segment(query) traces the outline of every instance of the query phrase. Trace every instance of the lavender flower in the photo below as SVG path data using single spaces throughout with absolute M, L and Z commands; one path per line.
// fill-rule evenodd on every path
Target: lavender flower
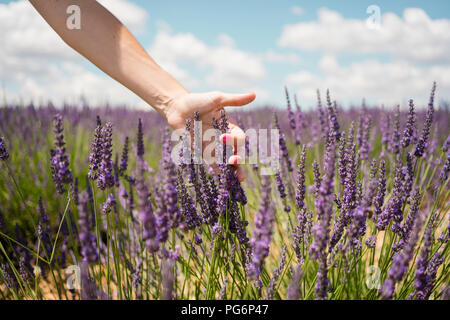
M 201 199 L 200 203 L 201 207 L 204 217 L 205 222 L 212 225 L 216 222 L 218 217 L 216 213 L 216 199 L 213 195 L 210 183 L 213 182 L 215 189 L 215 185 L 213 180 L 208 180 L 205 169 L 203 164 L 200 164 L 198 168 L 199 174 L 199 180 L 195 186 L 196 193 L 197 193 L 199 198 Z
M 177 227 L 180 221 L 180 216 L 179 209 L 177 205 L 178 200 L 177 183 L 177 179 L 175 165 L 172 161 L 171 156 L 172 149 L 169 137 L 169 133 L 166 129 L 164 144 L 163 142 L 163 153 L 161 162 L 164 174 L 163 176 L 164 192 L 164 201 L 166 206 L 168 222 L 171 227 Z
M 403 190 L 405 198 L 405 200 L 409 199 L 409 197 L 411 193 L 414 181 L 414 177 L 413 158 L 412 153 L 408 153 L 406 159 L 406 166 L 402 167 L 404 179 L 403 186 Z
M 165 201 L 163 193 L 161 188 L 155 187 L 154 197 L 156 206 L 155 213 L 155 220 L 157 227 L 157 239 L 161 244 L 167 241 L 168 237 L 169 229 L 169 221 L 168 212 Z
M 191 197 L 186 188 L 185 183 L 182 176 L 179 170 L 178 175 L 177 186 L 180 197 L 181 216 L 183 217 L 184 221 L 181 227 L 191 230 L 201 225 L 201 219 L 198 215 L 193 201 Z
M 0 160 L 6 161 L 9 157 L 9 154 L 5 145 L 4 137 L 0 137 Z
M 366 239 L 365 243 L 367 246 L 368 247 L 374 249 L 376 245 L 376 241 L 377 239 L 375 235 L 372 235 L 367 238 L 369 239 Z
M 374 159 L 371 164 L 369 177 L 369 181 L 368 186 L 361 205 L 368 210 L 372 205 L 378 185 L 378 181 L 376 176 L 377 174 L 378 167 L 377 165 L 377 161 Z
M 273 273 L 266 290 L 266 295 L 265 300 L 273 300 L 276 286 L 277 286 L 280 277 L 284 269 L 286 260 L 286 247 L 283 247 L 280 263 L 278 267 L 274 269 Z
M 296 128 L 295 114 L 294 113 L 292 110 L 290 101 L 289 94 L 287 87 L 285 85 L 285 92 L 287 104 L 287 113 L 289 121 L 290 128 L 295 132 Z
M 395 154 L 399 154 L 400 150 L 400 114 L 399 105 L 397 105 L 396 108 L 395 116 L 394 121 L 394 125 L 390 142 L 390 151 Z
M 417 295 L 419 299 L 420 298 L 424 299 L 429 299 L 430 296 L 434 287 L 436 280 L 437 272 L 440 265 L 443 264 L 444 260 L 441 253 L 440 252 L 436 252 L 430 260 L 428 267 L 426 271 L 428 278 L 427 284 L 424 289 L 421 293 Z
M 368 187 L 366 193 L 363 198 L 359 206 L 353 212 L 350 226 L 348 230 L 348 236 L 354 248 L 361 248 L 361 243 L 360 238 L 364 236 L 366 229 L 366 215 L 370 212 L 370 208 L 372 201 L 377 185 L 376 175 L 377 169 L 377 165 L 375 160 L 373 160 L 371 165 L 370 172 L 370 178 Z
M 448 151 L 447 156 L 442 169 L 439 177 L 440 181 L 444 183 L 448 178 L 448 177 L 450 170 L 450 151 L 449 153 Z
M 101 160 L 99 168 L 99 173 L 98 178 L 97 185 L 101 190 L 105 190 L 106 188 L 110 188 L 114 187 L 115 183 L 115 178 L 113 173 L 112 150 L 112 125 L 109 121 L 101 130 L 102 143 Z
M 123 176 L 127 170 L 128 164 L 128 158 L 129 144 L 129 140 L 128 135 L 125 139 L 125 140 L 121 157 L 119 172 L 121 176 L 122 175 Z
M 26 261 L 25 256 L 21 255 L 19 261 L 19 273 L 22 279 L 23 283 L 27 286 L 31 285 L 30 284 L 30 280 L 29 273 L 26 266 Z
M 52 242 L 50 238 L 51 228 L 50 229 L 49 219 L 45 211 L 42 200 L 42 197 L 40 197 L 38 202 L 39 210 L 39 217 L 37 225 L 37 230 L 39 239 L 45 251 L 44 254 L 49 258 L 52 252 Z
M 293 244 L 299 262 L 302 259 L 301 254 L 301 245 L 303 241 L 306 230 L 307 220 L 306 211 L 306 207 L 304 202 L 306 189 L 305 182 L 305 172 L 306 152 L 306 148 L 307 147 L 303 146 L 302 151 L 300 155 L 300 160 L 298 168 L 297 177 L 297 185 L 296 202 L 298 211 L 297 215 L 297 219 L 298 225 L 293 229 L 294 246 Z
M 347 158 L 346 147 L 346 143 L 345 132 L 342 132 L 342 133 L 340 137 L 338 151 L 339 149 L 338 166 L 338 172 L 340 179 L 341 185 L 345 185 L 346 172 Z
M 362 125 L 361 136 L 360 153 L 360 157 L 362 160 L 366 160 L 369 158 L 370 144 L 370 132 L 372 121 L 370 116 L 366 115 L 365 115 L 363 119 Z
M 351 142 L 351 135 L 349 135 L 349 141 L 347 142 L 346 161 L 347 164 L 346 175 L 344 183 L 344 192 L 342 204 L 342 210 L 344 214 L 345 224 L 349 223 L 353 208 L 356 208 L 357 194 L 357 185 L 356 181 L 357 177 L 357 172 L 356 149 L 356 144 Z
M 374 214 L 373 217 L 374 222 L 376 222 L 378 218 L 382 211 L 382 206 L 383 206 L 386 189 L 386 176 L 385 161 L 381 159 L 377 188 L 377 192 L 373 201 L 375 208 Z
M 14 289 L 18 287 L 17 279 L 16 278 L 12 272 L 10 266 L 2 263 L 1 266 L 1 272 L 5 281 L 6 287 L 10 289 Z
M 146 168 L 143 157 L 144 156 L 143 133 L 141 120 L 139 120 L 138 131 L 137 166 L 136 189 L 138 197 L 138 206 L 140 219 L 142 223 L 144 231 L 143 238 L 146 244 L 147 248 L 152 254 L 159 250 L 159 243 L 157 237 L 155 218 L 153 210 L 153 206 L 150 197 L 151 195 L 145 182 L 145 174 Z
M 113 209 L 114 209 L 116 205 L 116 201 L 114 197 L 114 195 L 115 194 L 109 193 L 107 199 L 103 205 L 103 212 L 105 215 L 109 214 L 112 210 Z
M 381 288 L 380 291 L 381 296 L 385 299 L 392 299 L 395 289 L 396 284 L 402 280 L 406 273 L 410 262 L 413 257 L 414 249 L 418 240 L 421 227 L 423 223 L 423 219 L 419 218 L 414 224 L 412 234 L 410 238 L 403 251 L 396 253 L 393 258 L 391 267 L 388 273 L 388 277 Z
M 326 251 L 329 239 L 329 232 L 333 211 L 332 209 L 334 197 L 333 188 L 334 190 L 334 184 L 335 162 L 336 158 L 335 149 L 336 149 L 335 142 L 332 135 L 330 135 L 327 143 L 324 161 L 324 177 L 319 190 L 319 195 L 315 201 L 316 210 L 317 210 L 318 221 L 313 228 L 314 240 L 310 249 L 310 254 L 313 259 L 317 259 L 319 262 L 319 266 L 316 283 L 316 299 L 325 299 L 328 286 Z
M 236 234 L 237 237 L 240 244 L 245 247 L 248 246 L 249 239 L 247 236 L 245 227 L 248 225 L 248 221 L 242 219 L 241 216 L 238 205 L 236 201 L 231 201 L 230 204 L 230 215 L 229 228 L 230 232 Z
M 285 212 L 290 212 L 291 208 L 287 203 L 286 201 L 286 197 L 287 197 L 285 185 L 282 178 L 280 170 L 278 171 L 277 171 L 275 175 L 276 179 L 277 188 L 278 190 L 283 203 L 283 208 Z
M 271 190 L 270 185 L 270 181 L 267 176 L 263 176 L 261 183 L 262 183 L 261 190 L 261 195 L 259 209 L 255 216 L 255 229 L 250 243 L 252 250 L 252 259 L 248 268 L 247 273 L 250 279 L 257 281 L 263 268 L 265 258 L 268 256 L 269 252 L 270 243 L 272 239 L 272 228 L 275 218 L 275 211 L 271 205 L 270 194 Z
M 305 206 L 304 202 L 306 189 L 305 180 L 305 173 L 306 151 L 306 147 L 304 144 L 300 155 L 300 159 L 298 167 L 297 176 L 297 184 L 296 201 L 297 207 L 299 210 L 303 208 Z
M 400 157 L 397 158 L 396 171 L 394 181 L 393 192 L 392 190 L 393 195 L 387 204 L 382 213 L 378 216 L 377 227 L 380 230 L 385 230 L 386 226 L 393 220 L 397 223 L 401 222 L 403 218 L 402 208 L 404 196 L 403 191 L 403 181 L 404 177 L 402 167 L 402 163 Z
M 400 230 L 400 238 L 399 242 L 393 245 L 394 251 L 398 251 L 402 249 L 409 240 L 412 229 L 418 214 L 419 209 L 422 196 L 418 189 L 416 189 L 412 196 L 412 202 L 410 207 L 410 211 L 407 217 L 405 222 L 402 226 Z
M 316 199 L 318 197 L 322 179 L 321 177 L 319 165 L 317 161 L 315 160 L 314 159 L 313 166 L 314 184 L 314 194 Z
M 434 107 L 434 96 L 436 88 L 436 82 L 434 82 L 432 88 L 430 97 L 424 126 L 422 131 L 422 135 L 420 137 L 418 142 L 417 143 L 416 148 L 414 154 L 417 158 L 422 157 L 425 151 L 429 137 L 433 119 Z
M 448 151 L 449 150 L 450 142 L 450 135 L 448 135 L 445 141 L 442 146 L 442 152 L 444 152 L 444 153 Z
M 384 119 L 381 122 L 381 126 L 380 128 L 382 136 L 381 141 L 383 145 L 387 148 L 389 147 L 390 137 L 391 136 L 390 129 L 391 118 L 389 114 L 386 112 L 384 112 L 383 115 L 384 115 Z
M 336 103 L 335 101 L 334 104 L 334 108 L 333 108 L 329 92 L 328 88 L 326 93 L 327 97 L 328 113 L 328 118 L 329 126 L 331 129 L 333 133 L 334 137 L 336 141 L 339 141 L 340 137 L 340 127 L 339 123 L 337 119 L 337 115 L 335 112 L 336 108 L 337 110 Z
M 403 133 L 403 137 L 401 143 L 401 144 L 403 148 L 407 148 L 410 144 L 412 140 L 414 132 L 415 132 L 415 122 L 416 120 L 414 108 L 414 104 L 412 99 L 410 99 L 409 102 L 409 112 L 407 122 Z
M 69 161 L 68 157 L 65 153 L 66 151 L 64 138 L 63 131 L 64 131 L 63 124 L 63 120 L 61 115 L 57 114 L 54 118 L 53 123 L 53 131 L 55 135 L 55 140 L 54 142 L 55 148 L 50 151 L 51 155 L 51 165 L 52 177 L 54 184 L 55 182 L 57 192 L 60 194 L 64 193 L 66 190 L 63 184 L 70 184 L 72 181 L 72 173 L 69 167 Z
M 101 132 L 102 130 L 100 118 L 97 115 L 97 125 L 94 132 L 94 137 L 91 143 L 91 150 L 89 158 L 89 178 L 92 180 L 96 180 L 98 177 L 98 171 L 102 156 L 102 137 Z
M 139 157 L 143 157 L 145 150 L 143 138 L 143 132 L 142 121 L 139 117 L 138 124 L 137 143 L 137 156 Z
M 293 172 L 293 168 L 291 160 L 289 156 L 288 150 L 287 148 L 286 139 L 283 132 L 281 130 L 279 124 L 277 115 L 274 112 L 274 118 L 275 128 L 279 130 L 279 144 L 282 154 L 283 158 L 284 158 L 286 163 L 286 167 L 289 172 Z
M 277 188 L 279 192 L 281 198 L 285 198 L 287 195 L 285 191 L 285 186 L 282 180 L 281 174 L 279 170 L 275 175 L 276 176 L 276 180 Z

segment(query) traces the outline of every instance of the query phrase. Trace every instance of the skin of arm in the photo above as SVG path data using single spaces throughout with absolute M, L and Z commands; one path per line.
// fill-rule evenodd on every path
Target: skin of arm
M 68 16 L 66 11 L 69 6 L 74 4 L 72 0 L 30 0 L 30 2 L 40 14 L 62 39 L 67 44 L 103 71 L 136 94 L 155 109 L 167 119 L 169 125 L 174 129 L 184 128 L 186 119 L 193 117 L 194 111 L 199 111 L 204 131 L 211 128 L 212 118 L 219 119 L 221 109 L 226 106 L 242 106 L 251 102 L 255 99 L 255 93 L 241 94 L 226 94 L 218 91 L 203 93 L 190 93 L 177 81 L 154 61 L 124 25 L 104 7 L 96 1 L 90 0 L 79 0 L 75 3 L 80 7 L 81 17 L 81 29 L 68 29 L 66 23 Z M 237 125 L 234 120 L 229 117 L 230 129 L 226 135 L 226 143 L 234 145 L 241 144 L 246 135 Z M 244 176 L 238 164 L 241 160 L 238 156 L 231 156 L 228 162 L 235 165 L 239 180 L 243 180 Z

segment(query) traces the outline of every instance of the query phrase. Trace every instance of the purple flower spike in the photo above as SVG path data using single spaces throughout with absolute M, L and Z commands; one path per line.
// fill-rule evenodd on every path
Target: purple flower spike
M 310 249 L 310 257 L 319 261 L 319 268 L 317 273 L 316 288 L 316 299 L 325 299 L 328 288 L 328 285 L 326 249 L 329 241 L 330 226 L 333 213 L 334 191 L 334 180 L 336 156 L 335 151 L 336 149 L 334 137 L 331 133 L 327 141 L 326 151 L 324 159 L 324 176 L 319 190 L 319 194 L 315 202 L 316 209 L 317 211 L 318 221 L 314 226 L 312 231 L 314 235 L 314 240 Z
M 375 235 L 370 235 L 372 236 L 369 236 L 365 242 L 366 246 L 373 249 L 376 245 L 376 241 L 377 239 Z
M 52 177 L 54 184 L 55 182 L 57 192 L 60 194 L 64 193 L 66 190 L 63 184 L 70 184 L 72 181 L 72 172 L 69 167 L 69 160 L 66 151 L 64 138 L 63 131 L 64 131 L 63 124 L 63 119 L 61 115 L 57 114 L 54 118 L 53 123 L 53 131 L 55 135 L 55 140 L 54 142 L 55 148 L 50 151 L 51 155 L 51 165 Z
M 328 115 L 328 120 L 330 128 L 331 129 L 333 134 L 336 141 L 339 141 L 340 137 L 340 127 L 339 123 L 337 119 L 337 115 L 335 111 L 337 110 L 336 101 L 334 101 L 334 107 L 333 107 L 330 96 L 329 90 L 327 88 L 327 94 L 326 92 L 327 97 Z
M 143 132 L 142 121 L 139 117 L 138 124 L 137 143 L 137 155 L 138 157 L 142 157 L 144 155 L 145 151 L 143 136 Z
M 101 160 L 99 168 L 99 173 L 98 178 L 97 185 L 101 190 L 105 190 L 106 188 L 110 188 L 114 187 L 115 183 L 115 178 L 113 172 L 112 149 L 112 125 L 109 121 L 101 130 L 102 144 Z
M 388 277 L 387 279 L 381 288 L 380 291 L 381 296 L 385 299 L 392 299 L 395 291 L 396 284 L 400 282 L 404 277 L 408 269 L 409 264 L 413 256 L 415 247 L 417 242 L 419 238 L 420 231 L 422 227 L 423 223 L 423 219 L 419 217 L 414 224 L 412 234 L 404 249 L 400 252 L 396 253 L 393 258 L 391 267 L 388 273 Z
M 164 193 L 164 202 L 166 206 L 168 217 L 169 222 L 170 226 L 174 228 L 177 227 L 180 222 L 180 216 L 179 209 L 177 204 L 178 200 L 177 181 L 177 177 L 175 165 L 171 158 L 172 149 L 169 130 L 165 130 L 165 137 L 163 145 L 163 153 L 161 162 L 164 173 L 163 177 Z
M 293 170 L 292 162 L 289 156 L 286 140 L 284 133 L 281 131 L 277 116 L 274 112 L 274 120 L 275 128 L 279 130 L 279 144 L 282 155 L 285 160 L 286 164 L 286 167 L 289 172 L 292 172 Z
M 448 177 L 450 170 L 450 152 L 447 152 L 447 156 L 444 164 L 439 177 L 442 183 L 444 183 L 448 178 Z
M 416 148 L 414 154 L 417 158 L 422 157 L 425 151 L 430 134 L 430 132 L 433 120 L 434 106 L 434 98 L 436 87 L 436 82 L 434 82 L 432 88 L 428 106 L 425 122 L 422 133 L 416 146 Z
M 128 135 L 125 139 L 125 140 L 122 152 L 120 165 L 119 170 L 120 175 L 123 176 L 127 170 L 128 166 L 128 160 L 129 144 L 129 140 Z
M 373 201 L 375 208 L 375 210 L 373 216 L 373 221 L 376 222 L 378 218 L 382 211 L 382 206 L 383 206 L 386 189 L 386 176 L 385 161 L 381 159 L 379 174 L 377 186 L 377 192 Z
M 271 191 L 269 178 L 266 176 L 262 177 L 261 195 L 259 209 L 255 216 L 255 229 L 250 243 L 252 250 L 252 258 L 247 273 L 250 279 L 255 281 L 258 280 L 263 267 L 265 258 L 268 256 L 269 252 L 270 243 L 272 239 L 272 228 L 275 218 L 275 210 L 272 209 L 271 202 L 270 191 Z
M 404 198 L 403 187 L 403 183 L 404 177 L 402 167 L 402 163 L 400 158 L 398 155 L 397 159 L 396 170 L 394 181 L 393 192 L 392 190 L 393 196 L 386 205 L 382 213 L 378 217 L 377 223 L 376 225 L 379 230 L 385 230 L 388 224 L 393 220 L 398 224 L 403 220 L 403 216 L 402 207 Z M 396 228 L 395 231 L 399 231 Z
M 303 145 L 302 150 L 300 154 L 300 159 L 298 167 L 297 176 L 297 184 L 296 201 L 297 207 L 299 210 L 303 208 L 304 208 L 305 204 L 304 202 L 306 189 L 305 180 L 305 174 L 306 152 L 306 147 L 307 146 Z
M 138 150 L 137 167 L 136 188 L 138 199 L 138 207 L 140 219 L 142 223 L 144 231 L 143 237 L 146 244 L 147 248 L 152 254 L 159 250 L 159 242 L 157 238 L 156 223 L 153 209 L 153 205 L 150 198 L 151 195 L 145 182 L 145 178 L 146 166 L 145 161 L 143 158 L 144 153 L 143 144 L 143 133 L 141 120 L 139 121 L 138 130 Z
M 290 127 L 295 133 L 296 127 L 295 115 L 292 109 L 289 94 L 287 87 L 285 85 L 285 92 L 287 104 L 287 111 L 289 122 Z
M 422 300 L 427 300 L 431 294 L 436 279 L 437 269 L 444 261 L 440 252 L 437 252 L 431 257 L 433 241 L 433 227 L 436 216 L 433 214 L 426 228 L 424 235 L 424 241 L 422 249 L 418 258 L 417 259 L 415 275 L 415 282 L 414 286 L 417 299 Z
M 362 126 L 361 132 L 360 151 L 360 158 L 366 161 L 369 157 L 369 152 L 371 151 L 370 138 L 370 133 L 372 121 L 371 117 L 369 115 L 365 115 L 361 124 Z
M 97 125 L 94 132 L 94 137 L 91 143 L 91 150 L 89 158 L 89 178 L 92 180 L 96 180 L 98 177 L 98 171 L 102 156 L 102 142 L 101 129 L 102 131 L 101 122 L 99 116 L 97 116 Z
M 390 151 L 395 154 L 399 154 L 400 150 L 400 112 L 399 105 L 397 105 L 396 108 L 395 116 L 394 121 L 394 125 L 390 142 Z
M 116 201 L 113 194 L 111 193 L 110 193 L 107 198 L 107 199 L 103 205 L 103 212 L 105 215 L 110 213 L 115 207 L 116 205 Z
M 381 126 L 380 128 L 382 136 L 381 141 L 384 146 L 389 149 L 390 135 L 391 135 L 390 130 L 391 118 L 389 113 L 385 112 L 384 111 L 384 116 L 381 122 Z
M 415 132 L 415 123 L 416 119 L 414 107 L 414 103 L 412 99 L 410 99 L 409 102 L 409 112 L 407 122 L 404 130 L 402 139 L 401 144 L 403 148 L 407 148 L 410 144 L 412 141 L 413 135 Z
M 178 178 L 177 183 L 178 193 L 180 197 L 181 211 L 181 216 L 184 221 L 182 223 L 182 227 L 189 230 L 192 230 L 201 225 L 201 219 L 198 215 L 193 201 L 189 193 L 186 188 L 186 186 L 180 171 L 178 171 Z
M 9 157 L 9 154 L 5 145 L 4 137 L 0 137 L 0 160 L 6 161 Z

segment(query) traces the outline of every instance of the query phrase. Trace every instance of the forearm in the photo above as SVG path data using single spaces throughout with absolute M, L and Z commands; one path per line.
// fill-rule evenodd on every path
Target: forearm
M 70 0 L 30 0 L 31 3 L 41 15 L 66 43 L 94 64 L 103 71 L 135 93 L 161 113 L 165 113 L 169 103 L 178 96 L 185 94 L 187 90 L 159 66 L 155 62 L 147 53 L 125 26 L 107 10 L 96 1 L 90 0 L 79 0 L 75 3 L 81 8 L 81 29 L 67 29 L 66 22 L 68 15 L 66 11 L 68 6 L 75 4 Z

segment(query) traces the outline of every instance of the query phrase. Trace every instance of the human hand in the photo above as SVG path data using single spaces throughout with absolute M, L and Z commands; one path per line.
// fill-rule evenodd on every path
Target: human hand
M 213 129 L 212 122 L 213 118 L 219 120 L 221 111 L 225 106 L 243 106 L 253 101 L 256 97 L 254 93 L 242 94 L 229 94 L 216 91 L 204 93 L 190 93 L 182 94 L 168 102 L 167 107 L 164 111 L 166 117 L 169 125 L 175 130 L 184 128 L 187 119 L 192 119 L 195 111 L 199 111 L 199 120 L 202 121 L 202 133 L 209 129 Z M 238 163 L 240 159 L 236 154 L 236 145 L 242 145 L 245 141 L 245 134 L 232 118 L 227 115 L 229 126 L 229 131 L 220 137 L 225 144 L 234 146 L 234 154 L 228 160 L 229 164 L 233 165 L 238 179 L 240 181 L 244 180 L 244 175 Z M 203 141 L 203 150 L 209 142 Z M 213 163 L 213 168 L 217 171 L 217 165 Z

